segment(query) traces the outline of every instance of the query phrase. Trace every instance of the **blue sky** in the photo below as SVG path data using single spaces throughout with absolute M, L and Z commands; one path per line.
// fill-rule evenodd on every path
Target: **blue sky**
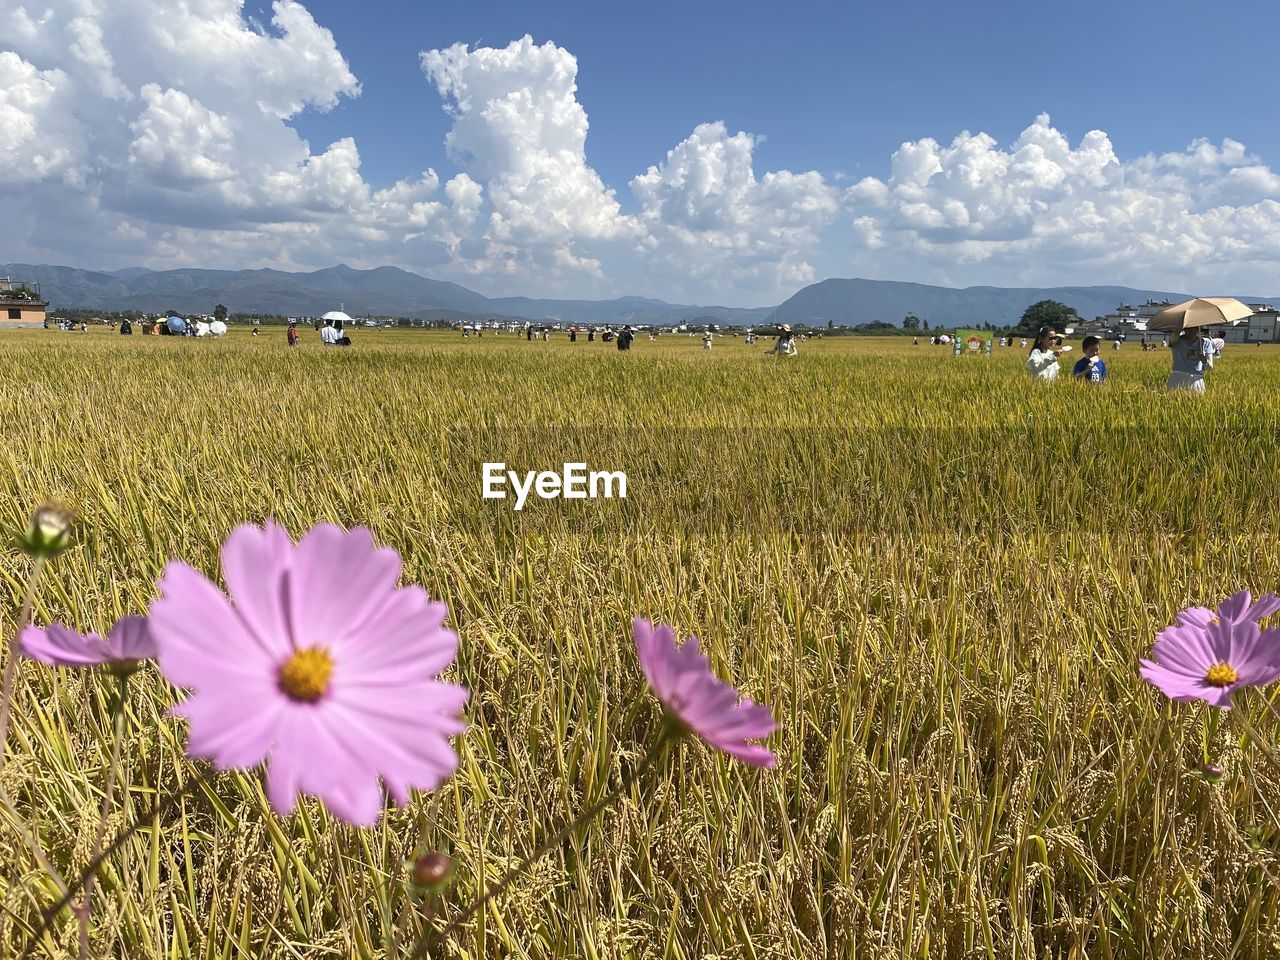
M 0 195 L 31 224 L 0 257 L 103 268 L 131 265 L 313 269 L 341 261 L 363 267 L 391 264 L 495 294 L 600 297 L 634 293 L 674 300 L 752 305 L 777 302 L 808 282 L 841 275 L 951 284 L 1111 283 L 1209 292 L 1272 289 L 1280 257 L 1280 131 L 1273 122 L 1280 14 L 1272 3 L 730 4 L 470 3 L 207 0 L 158 5 L 152 0 L 20 0 L 0 49 L 0 115 L 25 135 L 0 145 Z
M 967 127 L 1008 143 L 1041 111 L 1071 138 L 1098 127 L 1108 132 L 1121 157 L 1181 149 L 1196 138 L 1242 140 L 1257 154 L 1279 166 L 1280 127 L 1273 122 L 1280 69 L 1277 4 L 1254 3 L 1039 2 L 818 4 L 658 2 L 623 6 L 595 2 L 431 4 L 401 0 L 357 4 L 317 0 L 307 6 L 329 28 L 363 86 L 362 95 L 327 114 L 307 113 L 294 124 L 307 137 L 326 142 L 351 133 L 370 146 L 365 172 L 380 186 L 417 172 L 424 158 L 452 171 L 440 145 L 450 126 L 439 98 L 418 69 L 418 51 L 457 43 L 503 46 L 527 33 L 537 42 L 554 41 L 577 57 L 579 96 L 591 120 L 586 157 L 610 185 L 623 185 L 701 122 L 717 120 L 766 137 L 755 154 L 761 168 L 883 175 L 888 158 L 901 142 L 927 136 L 947 139 Z M 1188 46 L 1241 58 L 1238 69 L 1180 67 L 1164 51 Z M 270 4 L 246 4 L 267 22 Z M 1249 55 L 1250 37 L 1267 36 L 1272 36 Z

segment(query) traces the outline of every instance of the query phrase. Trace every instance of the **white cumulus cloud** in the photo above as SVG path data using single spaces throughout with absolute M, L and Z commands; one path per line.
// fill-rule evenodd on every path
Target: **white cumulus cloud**
M 367 145 L 347 136 L 312 145 L 290 123 L 295 117 L 362 97 L 362 88 L 331 34 L 299 0 L 274 0 L 269 25 L 248 20 L 241 0 L 9 0 L 0 63 L 0 197 L 11 214 L 8 247 L 16 259 L 105 267 L 126 265 L 315 268 L 343 261 L 359 266 L 394 264 L 503 295 L 598 296 L 639 293 L 692 302 L 771 303 L 822 277 L 862 275 L 950 283 L 1123 283 L 1265 294 L 1280 261 L 1280 174 L 1238 140 L 1196 140 L 1184 149 L 1121 158 L 1102 130 L 1070 138 L 1042 114 L 1008 145 L 982 132 L 926 131 L 877 163 L 858 162 L 863 178 L 759 168 L 761 136 L 716 121 L 697 124 L 679 143 L 654 145 L 613 185 L 586 161 L 590 121 L 578 95 L 578 60 L 568 49 L 526 36 L 498 46 L 453 45 L 420 53 L 421 81 L 435 90 L 452 126 L 438 152 L 457 168 L 442 176 L 435 156 L 421 157 L 418 174 L 388 185 L 371 183 L 361 167 Z
M 440 94 L 454 123 L 445 141 L 450 157 L 470 175 L 486 184 L 489 213 L 484 234 L 493 262 L 476 264 L 476 268 L 515 270 L 526 260 L 533 266 L 571 273 L 599 274 L 599 262 L 576 249 L 591 241 L 620 240 L 637 235 L 635 223 L 622 214 L 614 193 L 585 161 L 588 116 L 576 96 L 577 61 L 572 54 L 552 43 L 537 45 L 527 35 L 501 49 L 481 47 L 473 50 L 462 44 L 421 53 L 421 68 Z
M 837 194 L 818 173 L 769 172 L 757 179 L 752 165 L 756 139 L 743 131 L 729 136 L 723 121 L 698 125 L 691 135 L 667 153 L 665 161 L 631 180 L 631 188 L 642 208 L 641 219 L 650 234 L 653 260 L 658 271 L 674 275 L 682 272 L 702 282 L 704 287 L 716 281 L 767 291 L 809 283 L 816 277 L 813 267 L 803 258 L 817 246 L 820 234 L 839 212 Z
M 1042 114 L 1005 148 L 985 133 L 960 132 L 946 147 L 929 137 L 903 144 L 891 157 L 887 179 L 867 178 L 844 192 L 856 246 L 849 260 L 876 275 L 921 278 L 922 269 L 934 278 L 975 283 L 1116 282 L 1187 289 L 1199 283 L 1258 285 L 1258 270 L 1240 261 L 1280 262 L 1280 178 L 1239 142 L 1227 138 L 1219 146 L 1199 139 L 1183 150 L 1121 161 L 1104 131 L 1089 130 L 1075 146 Z

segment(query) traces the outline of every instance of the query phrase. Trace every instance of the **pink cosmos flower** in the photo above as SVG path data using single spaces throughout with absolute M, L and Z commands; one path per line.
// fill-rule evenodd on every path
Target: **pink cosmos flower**
M 633 620 L 633 634 L 642 671 L 655 694 L 683 725 L 713 746 L 751 765 L 770 768 L 776 765 L 776 756 L 765 747 L 745 742 L 766 737 L 778 727 L 767 708 L 739 698 L 734 687 L 714 677 L 695 637 L 678 647 L 674 630 L 669 626 L 652 624 L 643 618 Z
M 373 825 L 385 805 L 379 780 L 396 803 L 407 804 L 409 789 L 433 790 L 453 772 L 458 761 L 447 738 L 466 729 L 459 716 L 469 694 L 463 688 L 435 679 L 454 659 L 458 637 L 442 625 L 448 609 L 415 586 L 396 588 L 402 562 L 393 549 L 375 547 L 368 529 L 343 530 L 331 525 L 317 525 L 295 545 L 281 526 L 268 522 L 263 529 L 245 525 L 232 532 L 222 548 L 222 566 L 230 598 L 192 567 L 174 561 L 167 568 L 150 615 L 162 671 L 173 684 L 193 690 L 173 711 L 190 719 L 188 753 L 211 759 L 219 769 L 252 767 L 266 761 L 266 794 L 279 814 L 291 813 L 300 792 L 319 796 L 337 817 L 356 826 Z
M 1215 612 L 1195 606 L 1179 614 L 1178 623 L 1159 632 L 1154 648 L 1154 660 L 1142 660 L 1140 672 L 1144 679 L 1160 688 L 1165 695 L 1177 701 L 1203 700 L 1213 706 L 1230 710 L 1232 693 L 1240 687 L 1266 685 L 1280 678 L 1280 628 L 1260 629 L 1258 620 L 1280 610 L 1280 600 L 1270 594 L 1254 602 L 1247 591 L 1241 591 L 1224 601 Z
M 82 635 L 63 624 L 53 623 L 43 628 L 27 626 L 20 637 L 20 649 L 25 656 L 50 665 L 73 668 L 107 665 L 132 665 L 139 661 L 154 658 L 156 654 L 154 641 L 149 631 L 147 619 L 141 616 L 126 616 L 116 621 L 105 638 L 96 633 Z
M 1178 614 L 1178 625 L 1194 624 L 1204 626 L 1217 619 L 1239 622 L 1247 620 L 1257 621 L 1280 611 L 1280 598 L 1273 594 L 1266 594 L 1254 601 L 1248 590 L 1242 590 L 1223 601 L 1215 611 L 1201 606 L 1192 606 Z

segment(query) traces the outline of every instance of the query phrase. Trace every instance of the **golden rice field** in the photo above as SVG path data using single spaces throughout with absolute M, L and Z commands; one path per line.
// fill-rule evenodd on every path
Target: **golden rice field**
M 694 743 L 465 926 L 437 956 L 544 958 L 1275 958 L 1280 952 L 1280 772 L 1243 734 L 1245 720 L 1269 740 L 1280 738 L 1256 692 L 1227 714 L 1166 700 L 1137 676 L 1137 660 L 1182 607 L 1280 583 L 1280 349 L 1229 346 L 1204 397 L 1165 395 L 1168 354 L 1105 350 L 1113 378 L 1103 389 L 1028 382 L 1017 348 L 985 361 L 899 340 L 812 340 L 786 361 L 727 337 L 706 353 L 696 339 L 669 336 L 620 354 L 611 344 L 400 332 L 360 332 L 351 351 L 285 347 L 283 330 L 213 342 L 93 333 L 0 332 L 0 524 L 16 533 L 40 501 L 61 500 L 79 511 L 80 546 L 50 563 L 34 618 L 104 631 L 118 615 L 146 610 L 166 559 L 178 557 L 217 577 L 219 544 L 234 525 L 275 517 L 296 536 L 318 521 L 367 526 L 404 556 L 406 578 L 447 602 L 462 648 L 448 677 L 472 690 L 456 776 L 366 831 L 339 825 L 310 799 L 288 820 L 269 813 L 257 773 L 224 773 L 137 833 L 106 865 L 90 930 L 95 958 L 389 958 L 406 956 L 427 923 L 438 927 L 563 820 L 610 790 L 646 750 L 661 716 L 636 663 L 628 624 L 641 615 L 703 638 L 717 672 L 775 711 L 777 770 L 753 770 Z M 58 869 L 73 876 L 88 859 L 110 749 L 109 678 L 21 664 L 3 784 L 15 807 L 0 817 L 0 956 L 17 956 L 57 889 L 21 843 L 13 811 L 31 822 Z M 130 700 L 117 827 L 203 769 L 184 757 L 184 722 L 165 714 L 177 694 L 146 667 Z M 627 500 L 482 501 L 479 464 L 499 460 L 523 472 L 578 460 L 629 475 Z M 446 850 L 459 865 L 456 884 L 433 904 L 406 895 L 403 861 L 422 849 Z M 9 644 L 31 561 L 5 547 L 3 636 Z M 33 955 L 75 956 L 77 922 L 64 911 Z M 1216 784 L 1196 772 L 1208 760 L 1227 771 Z

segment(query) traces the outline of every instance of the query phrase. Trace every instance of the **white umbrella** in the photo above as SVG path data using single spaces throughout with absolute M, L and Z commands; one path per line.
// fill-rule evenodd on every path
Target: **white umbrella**
M 216 338 L 226 334 L 227 330 L 227 326 L 226 323 L 220 320 L 216 320 L 209 324 L 209 333 Z

